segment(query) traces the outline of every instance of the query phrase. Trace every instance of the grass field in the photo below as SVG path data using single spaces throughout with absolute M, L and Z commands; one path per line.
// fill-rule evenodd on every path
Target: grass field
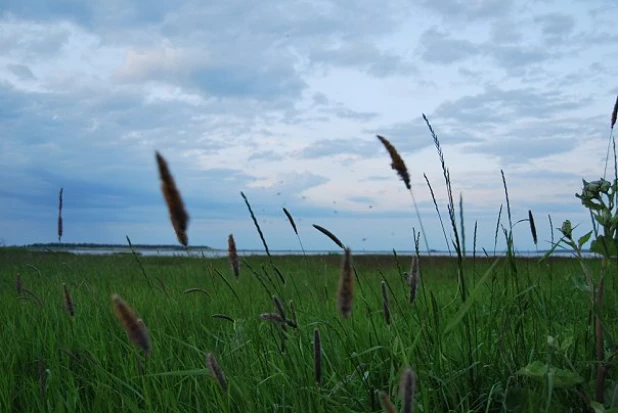
M 403 257 L 398 255 L 356 256 L 325 228 L 313 226 L 341 247 L 341 253 L 322 256 L 261 256 L 237 257 L 233 235 L 228 236 L 230 258 L 180 257 L 141 257 L 137 255 L 82 256 L 56 252 L 35 252 L 17 248 L 0 248 L 0 337 L 3 373 L 0 377 L 0 411 L 99 412 L 137 411 L 160 412 L 379 412 L 560 412 L 567 411 L 618 412 L 618 385 L 616 381 L 617 286 L 618 240 L 618 157 L 614 148 L 614 180 L 584 181 L 578 199 L 590 213 L 593 228 L 589 233 L 574 232 L 568 220 L 558 228 L 561 238 L 552 244 L 572 250 L 575 258 L 523 258 L 516 255 L 513 226 L 527 220 L 535 245 L 537 236 L 532 213 L 513 224 L 505 175 L 502 171 L 508 223 L 497 222 L 496 241 L 501 228 L 508 251 L 503 258 L 465 254 L 463 205 L 456 208 L 448 170 L 437 135 L 423 114 L 436 145 L 448 196 L 448 216 L 441 228 L 452 257 L 420 256 L 420 236 L 429 248 L 404 161 L 390 141 L 378 136 L 391 158 L 391 165 L 412 196 L 421 231 L 413 234 L 416 255 Z M 179 244 L 188 246 L 188 216 L 164 157 L 156 155 L 165 203 Z M 267 253 L 268 247 L 247 198 L 241 193 Z M 59 195 L 58 242 L 63 234 L 62 189 Z M 431 184 L 427 181 L 436 210 L 440 211 Z M 618 99 L 612 113 L 612 131 L 618 112 Z M 293 230 L 298 234 L 293 217 L 284 209 Z M 584 258 L 584 246 L 591 251 L 596 258 Z M 476 225 L 472 245 L 476 251 Z
M 581 266 L 575 259 L 520 259 L 466 258 L 463 264 L 471 306 L 461 305 L 457 260 L 437 257 L 420 257 L 421 282 L 416 299 L 410 304 L 410 287 L 402 273 L 410 268 L 411 256 L 352 256 L 355 273 L 353 312 L 347 320 L 337 312 L 337 291 L 343 255 L 311 256 L 247 257 L 242 260 L 240 276 L 236 279 L 227 260 L 183 257 L 80 256 L 63 253 L 31 253 L 25 249 L 0 249 L 0 309 L 3 373 L 0 377 L 0 411 L 242 411 L 349 412 L 383 411 L 379 392 L 385 392 L 398 410 L 403 405 L 398 383 L 405 367 L 411 367 L 415 376 L 414 411 L 584 411 L 595 386 L 594 331 L 590 324 L 589 295 L 580 289 Z M 117 293 L 134 309 L 148 328 L 152 349 L 148 356 L 130 342 L 115 314 L 111 296 Z M 607 285 L 605 318 L 609 333 L 616 334 L 615 276 Z M 272 296 L 279 298 L 294 328 L 259 318 L 262 313 L 277 313 Z M 214 355 L 225 377 L 225 392 L 206 366 L 206 354 Z M 606 402 L 618 405 L 614 376 L 611 370 L 605 384 Z M 320 382 L 315 382 L 314 329 L 320 333 Z M 380 282 L 384 281 L 389 298 L 390 325 L 386 323 Z M 74 303 L 74 317 L 66 309 L 63 286 L 65 282 Z M 21 273 L 21 294 L 16 293 L 16 274 Z M 596 272 L 601 263 L 590 260 L 587 264 Z M 186 293 L 191 287 L 205 290 Z

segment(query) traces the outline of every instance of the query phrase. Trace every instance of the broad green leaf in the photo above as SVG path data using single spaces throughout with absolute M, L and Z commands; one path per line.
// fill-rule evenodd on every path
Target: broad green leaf
M 590 407 L 593 409 L 594 413 L 605 413 L 606 411 L 603 405 L 595 401 L 591 401 L 590 403 Z
M 594 231 L 590 231 L 582 236 L 578 239 L 578 245 L 580 249 L 581 249 L 584 244 L 589 240 L 593 232 Z
M 500 259 L 496 259 L 489 269 L 485 273 L 482 277 L 476 284 L 473 290 L 467 298 L 465 302 L 459 309 L 448 324 L 443 334 L 445 335 L 451 331 L 455 326 L 457 326 L 462 319 L 467 313 L 471 307 L 477 299 L 481 294 L 485 283 L 493 271 Z
M 544 382 L 547 377 L 551 379 L 554 388 L 567 388 L 583 382 L 583 378 L 573 372 L 548 365 L 540 361 L 535 361 L 520 369 L 517 374 L 525 376 L 538 381 Z
M 591 242 L 590 249 L 591 251 L 599 254 L 607 258 L 617 257 L 618 253 L 618 248 L 617 241 L 611 237 L 607 237 L 603 235 L 599 235 L 596 239 Z

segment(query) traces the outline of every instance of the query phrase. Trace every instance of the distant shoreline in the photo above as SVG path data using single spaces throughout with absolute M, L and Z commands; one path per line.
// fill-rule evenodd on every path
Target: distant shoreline
M 133 244 L 132 248 L 125 244 L 94 244 L 78 243 L 74 244 L 64 243 L 37 243 L 21 246 L 8 246 L 3 248 L 11 248 L 41 252 L 62 252 L 80 255 L 108 255 L 128 253 L 151 256 L 170 256 L 181 255 L 218 257 L 227 256 L 227 249 L 217 249 L 206 246 L 191 246 L 187 248 L 175 245 L 159 245 Z M 301 250 L 287 249 L 285 250 L 270 250 L 271 255 L 332 255 L 340 254 L 341 250 Z M 391 250 L 355 250 L 354 255 L 393 255 L 408 256 L 413 254 L 414 250 Z M 489 251 L 477 250 L 475 255 L 470 251 L 466 251 L 466 257 L 483 257 L 506 256 L 507 251 Z M 516 251 L 515 256 L 520 257 L 542 257 L 549 250 L 535 250 L 531 251 Z M 419 252 L 421 256 L 447 257 L 456 255 L 447 251 L 431 250 L 429 254 L 423 251 Z M 237 251 L 240 256 L 261 255 L 267 255 L 263 249 L 245 249 Z M 567 257 L 572 255 L 572 251 L 562 250 L 554 250 L 551 256 Z M 594 254 L 586 251 L 583 255 L 589 258 L 593 258 Z

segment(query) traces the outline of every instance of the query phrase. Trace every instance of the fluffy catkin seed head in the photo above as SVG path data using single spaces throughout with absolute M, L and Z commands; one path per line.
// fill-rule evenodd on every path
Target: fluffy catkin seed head
M 233 272 L 235 277 L 239 279 L 240 269 L 240 261 L 237 253 L 236 244 L 234 238 L 231 233 L 228 237 L 228 259 Z
M 385 413 L 396 413 L 396 410 L 387 393 L 383 391 L 380 391 L 379 394 L 380 401 L 384 409 Z
M 156 159 L 158 166 L 161 183 L 161 187 L 169 212 L 171 221 L 179 242 L 186 247 L 188 246 L 187 228 L 189 220 L 189 216 L 185 209 L 184 204 L 179 191 L 176 186 L 175 181 L 169 170 L 167 163 L 160 153 L 156 151 Z
M 208 353 L 206 357 L 206 364 L 208 369 L 210 373 L 216 380 L 220 387 L 223 392 L 227 392 L 227 384 L 225 376 L 217 361 L 215 357 L 212 353 Z
M 391 165 L 392 169 L 396 171 L 405 185 L 408 190 L 412 189 L 411 188 L 410 177 L 406 166 L 402 158 L 394 146 L 385 138 L 377 134 L 377 137 L 382 143 L 388 152 L 391 158 Z
M 143 350 L 146 355 L 149 355 L 151 351 L 151 345 L 148 332 L 143 322 L 139 320 L 130 306 L 118 295 L 114 294 L 112 298 L 114 306 L 114 310 L 126 333 L 131 342 Z
M 342 264 L 338 293 L 338 309 L 344 318 L 349 318 L 352 308 L 354 281 L 352 273 L 351 252 L 349 248 L 346 248 Z
M 314 328 L 314 347 L 313 345 L 314 352 L 314 376 L 316 383 L 320 384 L 322 375 L 321 362 L 321 346 L 320 333 L 318 328 Z
M 403 401 L 403 413 L 412 413 L 414 409 L 415 378 L 411 368 L 407 367 L 403 373 L 400 379 L 400 393 L 402 397 Z
M 58 242 L 60 242 L 63 235 L 63 221 L 62 217 L 63 199 L 63 188 L 61 188 L 59 192 L 58 214 L 57 229 Z
M 534 244 L 537 245 L 537 241 L 538 241 L 536 228 L 532 212 L 530 209 L 528 212 L 529 218 L 529 222 L 531 233 L 533 240 Z

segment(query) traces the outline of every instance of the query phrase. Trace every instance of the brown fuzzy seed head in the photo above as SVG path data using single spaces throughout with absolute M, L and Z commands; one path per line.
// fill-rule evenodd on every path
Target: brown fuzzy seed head
M 322 374 L 321 363 L 321 342 L 319 329 L 315 328 L 314 331 L 314 343 L 313 347 L 314 351 L 314 378 L 318 385 L 321 381 Z
M 234 238 L 231 233 L 228 237 L 228 259 L 233 272 L 235 277 L 238 278 L 240 274 L 240 261 L 237 253 L 236 244 Z
M 345 247 L 341 240 L 337 237 L 331 232 L 325 228 L 316 224 L 313 224 L 314 229 L 315 228 L 331 239 L 336 245 L 345 250 Z
M 403 373 L 400 379 L 400 393 L 403 399 L 403 407 L 402 411 L 405 413 L 412 413 L 414 409 L 415 378 L 411 368 L 407 367 Z
M 273 295 L 272 297 L 273 303 L 276 309 L 282 320 L 284 320 L 287 318 L 286 315 L 283 305 L 279 298 L 277 296 Z
M 66 283 L 62 283 L 63 288 L 65 307 L 70 316 L 74 316 L 75 314 L 75 310 L 73 301 L 67 286 Z
M 170 172 L 166 160 L 156 151 L 156 158 L 158 166 L 161 183 L 161 187 L 169 212 L 171 221 L 179 242 L 187 248 L 188 242 L 187 232 L 189 216 L 185 209 L 183 201 L 174 179 Z
M 391 165 L 392 169 L 396 171 L 399 176 L 404 183 L 407 189 L 410 190 L 411 186 L 409 173 L 404 161 L 394 146 L 385 138 L 379 135 L 377 135 L 378 138 L 382 143 L 388 152 L 391 158 Z
M 353 293 L 354 285 L 354 281 L 352 273 L 351 252 L 349 248 L 346 248 L 342 264 L 338 293 L 338 309 L 344 318 L 349 318 L 352 310 Z
M 380 391 L 379 394 L 380 401 L 385 412 L 386 413 L 396 413 L 396 411 L 395 407 L 389 397 L 387 393 L 383 391 Z
M 283 206 L 283 211 L 287 218 L 296 235 L 298 235 L 297 227 L 293 218 L 289 211 L 284 207 Z
M 114 310 L 126 333 L 131 342 L 143 350 L 146 355 L 150 354 L 151 350 L 151 345 L 148 332 L 143 322 L 141 323 L 129 305 L 118 295 L 114 294 L 112 298 L 114 306 Z
M 57 229 L 58 242 L 60 242 L 63 235 L 63 220 L 62 216 L 63 200 L 63 188 L 61 188 L 59 192 L 58 214 Z
M 217 361 L 215 357 L 212 353 L 208 353 L 206 357 L 206 364 L 209 371 L 211 375 L 215 378 L 223 392 L 227 392 L 227 384 L 225 376 Z
M 262 320 L 263 320 L 272 322 L 277 324 L 281 324 L 284 321 L 278 313 L 263 313 L 259 315 Z
M 536 246 L 538 241 L 537 234 L 535 223 L 532 212 L 530 209 L 528 212 L 529 218 L 529 222 L 531 233 L 533 240 L 533 241 Z

